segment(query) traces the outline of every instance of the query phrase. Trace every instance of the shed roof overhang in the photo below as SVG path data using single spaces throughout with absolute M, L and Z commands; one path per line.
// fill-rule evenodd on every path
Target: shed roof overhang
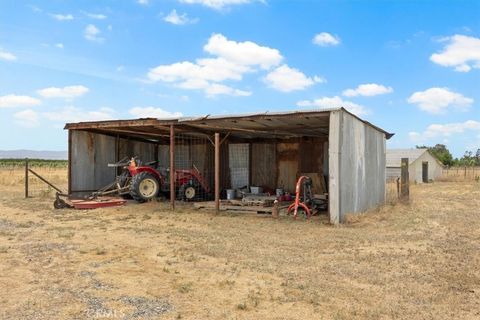
M 73 123 L 66 124 L 65 129 L 72 130 L 85 130 L 99 133 L 129 136 L 151 140 L 168 139 L 170 126 L 174 125 L 177 132 L 192 135 L 210 135 L 216 132 L 228 134 L 233 138 L 246 139 L 262 139 L 312 137 L 327 137 L 329 130 L 329 118 L 330 112 L 340 110 L 350 113 L 342 108 L 320 110 L 268 113 L 270 112 L 243 115 L 207 116 L 192 118 L 160 119 L 151 118 L 128 120 L 116 120 Z M 379 131 L 385 133 L 387 140 L 393 135 L 352 114 L 356 118 Z

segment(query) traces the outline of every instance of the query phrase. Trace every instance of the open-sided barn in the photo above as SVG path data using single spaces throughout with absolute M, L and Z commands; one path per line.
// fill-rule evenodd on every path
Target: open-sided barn
M 386 157 L 387 175 L 387 179 L 395 179 L 401 176 L 401 158 L 408 158 L 409 168 L 409 181 L 416 183 L 427 183 L 431 180 L 434 180 L 443 174 L 443 164 L 425 148 L 418 148 L 414 149 L 388 149 Z
M 317 192 L 328 192 L 330 222 L 335 223 L 342 222 L 347 214 L 361 212 L 385 202 L 386 157 L 386 142 L 392 135 L 341 108 L 311 111 L 301 111 L 222 116 L 206 116 L 197 118 L 120 120 L 76 123 L 67 124 L 65 128 L 69 130 L 69 193 L 75 195 L 94 191 L 113 181 L 117 172 L 106 165 L 126 157 L 137 156 L 144 161 L 156 161 L 171 173 L 178 169 L 190 169 L 194 167 L 200 172 L 217 200 L 224 196 L 224 190 L 250 185 L 272 190 L 280 187 L 294 194 L 296 180 L 301 174 L 316 175 Z M 172 206 L 175 202 L 175 192 L 171 192 Z M 170 181 L 173 187 L 175 178 Z

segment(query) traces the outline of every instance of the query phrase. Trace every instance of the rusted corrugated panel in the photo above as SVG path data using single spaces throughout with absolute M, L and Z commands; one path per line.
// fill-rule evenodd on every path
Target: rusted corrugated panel
M 312 138 L 310 139 L 302 139 L 300 146 L 299 159 L 300 157 L 300 171 L 303 172 L 319 173 L 323 171 L 323 155 L 324 157 L 323 148 L 323 144 L 325 140 L 316 138 Z
M 158 156 L 159 166 L 163 168 L 169 168 L 170 166 L 170 160 L 169 149 L 170 151 L 169 145 L 159 145 L 158 154 Z
M 259 186 L 268 187 L 274 190 L 277 186 L 277 181 L 276 177 L 277 173 L 276 158 L 276 143 L 253 143 L 251 148 L 252 152 L 252 156 L 251 157 L 252 161 L 251 165 L 252 175 L 251 173 L 252 181 L 252 185 Z
M 72 193 L 78 191 L 94 189 L 94 172 L 93 168 L 94 158 L 94 144 L 93 133 L 83 131 L 71 130 L 71 137 L 72 141 L 71 148 L 71 182 L 70 180 Z
M 299 173 L 299 143 L 297 142 L 287 143 L 277 143 L 277 187 L 283 187 L 287 191 L 294 193 L 295 189 L 296 180 Z
M 133 154 L 135 155 L 145 163 L 147 162 L 154 161 L 156 158 L 156 145 L 154 144 L 145 143 L 141 142 L 134 142 L 133 147 Z
M 93 165 L 94 173 L 94 189 L 99 189 L 110 183 L 114 181 L 116 175 L 115 168 L 108 168 L 108 163 L 114 163 L 116 159 L 115 144 L 115 139 L 114 137 L 98 134 L 93 134 L 94 144 L 94 161 Z
M 115 149 L 115 138 L 110 136 L 77 130 L 72 130 L 71 133 L 72 142 L 71 147 L 71 192 L 74 193 L 80 191 L 90 191 L 98 189 L 113 181 L 115 177 L 115 170 L 107 167 L 108 163 L 114 163 L 116 154 Z

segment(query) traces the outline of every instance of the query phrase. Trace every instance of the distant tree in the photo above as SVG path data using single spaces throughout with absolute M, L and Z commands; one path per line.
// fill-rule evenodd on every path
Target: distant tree
M 471 151 L 465 151 L 465 152 L 462 158 L 461 158 L 456 161 L 456 165 L 461 166 L 473 166 L 480 165 L 480 150 L 479 148 L 475 154 Z
M 451 166 L 455 164 L 455 162 L 452 155 L 446 146 L 447 145 L 441 144 L 436 144 L 436 145 L 432 147 L 424 146 L 415 146 L 419 149 L 423 149 L 424 148 L 428 149 L 430 153 L 434 156 L 441 162 L 445 165 Z

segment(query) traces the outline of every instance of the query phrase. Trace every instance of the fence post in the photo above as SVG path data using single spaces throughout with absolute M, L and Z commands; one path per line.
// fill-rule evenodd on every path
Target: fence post
M 25 198 L 28 198 L 29 196 L 29 181 L 28 177 L 29 169 L 29 162 L 28 158 L 25 158 Z
M 404 200 L 408 200 L 409 198 L 409 163 L 408 158 L 402 158 L 401 161 L 401 199 Z
M 467 175 L 467 167 L 465 164 L 464 171 L 464 179 L 466 179 Z

